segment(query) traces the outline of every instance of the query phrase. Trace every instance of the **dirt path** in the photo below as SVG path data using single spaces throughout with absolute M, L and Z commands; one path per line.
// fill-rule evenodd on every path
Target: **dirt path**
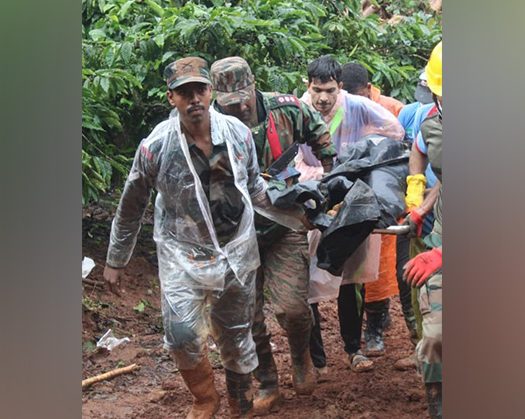
M 191 397 L 169 357 L 162 348 L 162 323 L 159 308 L 159 290 L 153 251 L 151 245 L 151 232 L 146 229 L 139 243 L 145 244 L 135 251 L 124 281 L 126 293 L 119 299 L 97 286 L 85 285 L 83 293 L 83 379 L 115 368 L 135 363 L 141 366 L 139 371 L 97 384 L 83 391 L 83 403 L 82 410 L 84 418 L 184 418 L 191 403 Z M 265 417 L 284 419 L 313 418 L 375 418 L 379 419 L 404 418 L 428 418 L 421 380 L 414 371 L 404 372 L 396 371 L 393 367 L 395 360 L 410 354 L 411 346 L 403 320 L 399 302 L 396 298 L 391 309 L 393 324 L 386 334 L 387 355 L 375 360 L 376 369 L 368 373 L 356 374 L 350 371 L 343 362 L 345 355 L 339 335 L 335 302 L 322 303 L 320 307 L 324 340 L 328 359 L 329 375 L 321 380 L 314 395 L 297 397 L 292 390 L 290 362 L 287 355 L 287 343 L 269 309 L 269 323 L 285 402 L 279 412 Z M 83 255 L 93 258 L 97 265 L 88 278 L 102 281 L 102 268 L 108 243 L 96 237 L 107 237 L 106 231 L 91 231 L 85 236 Z M 131 341 L 109 352 L 96 351 L 95 342 L 108 328 L 112 328 L 117 337 L 129 336 Z M 215 369 L 216 383 L 219 393 L 223 396 L 218 418 L 228 418 L 224 375 L 217 353 L 212 350 L 209 355 Z

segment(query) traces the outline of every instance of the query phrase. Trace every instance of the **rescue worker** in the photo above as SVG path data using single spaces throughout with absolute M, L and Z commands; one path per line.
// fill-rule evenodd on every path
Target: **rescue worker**
M 384 235 L 381 240 L 381 255 L 379 280 L 366 285 L 365 305 L 366 319 L 366 325 L 364 335 L 366 344 L 364 353 L 369 356 L 382 356 L 385 350 L 383 338 L 383 332 L 391 323 L 389 311 L 391 297 L 399 293 L 397 282 L 396 262 L 397 256 L 396 248 L 397 240 L 395 236 Z M 403 103 L 395 99 L 381 94 L 380 90 L 369 82 L 368 72 L 365 67 L 358 63 L 352 62 L 342 66 L 342 76 L 343 88 L 352 94 L 366 97 L 385 108 L 397 117 L 403 107 Z M 410 294 L 407 289 L 407 298 L 402 299 L 404 313 L 410 313 Z
M 152 188 L 158 192 L 155 203 L 154 234 L 158 256 L 165 348 L 170 351 L 184 381 L 195 398 L 187 419 L 211 419 L 219 408 L 219 395 L 215 388 L 212 368 L 205 353 L 207 337 L 210 333 L 217 343 L 225 370 L 231 418 L 253 417 L 253 398 L 251 390 L 251 374 L 258 364 L 251 332 L 255 298 L 255 283 L 256 271 L 260 263 L 253 217 L 254 206 L 272 218 L 276 213 L 289 227 L 301 229 L 302 225 L 296 218 L 305 218 L 301 209 L 287 213 L 271 207 L 265 192 L 266 184 L 259 175 L 256 155 L 250 130 L 235 118 L 223 115 L 210 108 L 211 96 L 211 81 L 207 64 L 201 57 L 186 57 L 167 65 L 164 74 L 168 85 L 167 98 L 173 109 L 168 119 L 157 125 L 148 137 L 140 143 L 130 172 L 128 176 L 112 226 L 104 276 L 113 292 L 118 293 L 123 268 L 129 263 Z
M 272 305 L 279 323 L 286 333 L 290 349 L 293 384 L 296 394 L 311 394 L 316 386 L 316 375 L 309 352 L 309 340 L 313 322 L 312 315 L 308 302 L 309 268 L 308 242 L 306 233 L 298 233 L 282 227 L 262 217 L 256 217 L 256 227 L 261 259 L 261 267 L 257 275 L 256 308 L 253 329 L 259 363 L 254 375 L 260 384 L 254 403 L 255 414 L 265 414 L 278 407 L 281 399 L 278 384 L 278 375 L 270 344 L 270 335 L 266 328 L 263 310 L 265 285 L 269 288 Z M 240 57 L 229 57 L 216 61 L 211 68 L 213 86 L 217 96 L 214 105 L 217 110 L 237 117 L 252 130 L 260 169 L 264 172 L 295 142 L 307 144 L 321 162 L 325 171 L 331 170 L 335 153 L 328 130 L 320 115 L 292 95 L 273 93 L 264 93 L 256 89 L 254 76 L 247 62 Z
M 309 232 L 312 259 L 311 266 L 310 300 L 316 321 L 310 341 L 310 350 L 314 364 L 321 374 L 326 373 L 326 356 L 324 350 L 319 322 L 318 302 L 337 298 L 340 329 L 345 351 L 348 355 L 347 363 L 353 372 L 364 372 L 373 369 L 373 362 L 361 352 L 361 336 L 365 290 L 362 284 L 378 280 L 381 237 L 373 234 L 361 245 L 361 249 L 346 262 L 342 277 L 335 277 L 317 267 L 315 255 L 320 234 L 318 230 Z M 371 134 L 402 140 L 404 131 L 394 116 L 381 106 L 362 96 L 348 94 L 342 87 L 341 77 L 342 73 L 341 65 L 331 56 L 325 55 L 311 62 L 308 67 L 308 89 L 301 99 L 320 113 L 327 124 L 338 154 L 342 154 L 349 145 Z M 301 173 L 300 181 L 322 178 L 321 164 L 306 146 L 301 146 L 301 152 L 297 159 L 297 168 Z
M 408 177 L 409 186 L 405 200 L 407 213 L 412 213 L 412 217 L 421 217 L 422 230 L 418 233 L 416 229 L 408 235 L 397 236 L 397 262 L 396 266 L 398 283 L 403 310 L 411 335 L 411 341 L 415 348 L 422 334 L 422 321 L 418 303 L 418 289 L 410 287 L 404 280 L 404 265 L 419 253 L 425 250 L 422 238 L 431 232 L 434 218 L 432 208 L 437 198 L 439 187 L 439 183 L 428 164 L 424 174 L 426 179 L 426 188 L 424 192 L 419 186 L 418 175 Z M 405 106 L 400 113 L 398 118 L 405 128 L 406 135 L 405 139 L 414 147 L 421 124 L 430 112 L 436 111 L 432 95 L 427 83 L 426 74 L 423 68 L 414 96 L 417 101 Z M 415 351 L 408 356 L 395 361 L 394 367 L 399 370 L 417 369 L 417 357 Z M 406 304 L 403 300 L 406 288 L 410 294 L 411 305 Z M 406 305 L 411 309 L 411 313 L 406 313 Z
M 430 415 L 433 419 L 442 417 L 442 236 L 442 165 L 441 161 L 442 143 L 442 41 L 433 50 L 425 69 L 428 85 L 433 94 L 433 98 L 436 105 L 436 111 L 430 113 L 421 125 L 419 134 L 410 156 L 409 165 L 410 176 L 419 176 L 419 187 L 421 191 L 425 190 L 425 178 L 424 174 L 427 162 L 427 156 L 433 171 L 441 183 L 438 196 L 434 208 L 434 223 L 432 231 L 424 240 L 428 250 L 419 254 L 409 261 L 405 267 L 405 277 L 408 284 L 417 287 L 421 287 L 419 291 L 419 305 L 422 316 L 422 338 L 416 346 L 416 350 L 419 366 L 425 384 Z M 409 213 L 408 220 L 417 232 L 421 231 L 423 222 L 421 216 Z
M 350 62 L 342 66 L 342 79 L 343 87 L 347 92 L 351 94 L 363 96 L 368 98 L 384 107 L 397 117 L 404 106 L 403 103 L 396 99 L 388 96 L 382 95 L 380 89 L 372 84 L 369 80 L 368 71 L 364 66 L 356 62 Z

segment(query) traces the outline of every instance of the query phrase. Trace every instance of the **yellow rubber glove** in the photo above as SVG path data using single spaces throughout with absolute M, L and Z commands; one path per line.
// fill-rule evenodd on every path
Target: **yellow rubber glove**
M 405 200 L 407 211 L 409 211 L 420 206 L 422 203 L 424 198 L 424 194 L 426 187 L 426 178 L 424 174 L 417 174 L 415 175 L 409 175 L 406 180 L 407 184 L 407 188 Z

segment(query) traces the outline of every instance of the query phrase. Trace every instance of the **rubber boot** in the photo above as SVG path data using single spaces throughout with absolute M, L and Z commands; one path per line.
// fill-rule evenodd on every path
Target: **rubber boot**
M 410 339 L 413 345 L 416 346 L 419 340 L 418 336 L 416 320 L 415 315 L 414 317 L 413 312 L 411 317 L 407 316 L 405 316 L 405 322 L 410 334 Z
M 317 382 L 317 375 L 308 349 L 298 356 L 292 352 L 292 381 L 296 394 L 301 395 L 311 395 L 315 389 Z
M 385 323 L 389 307 L 390 299 L 385 299 L 383 300 L 377 301 L 365 304 L 366 320 L 366 327 L 364 335 L 366 345 L 365 354 L 370 357 L 379 356 L 383 355 L 385 351 L 383 336 L 384 325 Z
M 437 382 L 435 383 L 425 383 L 428 406 L 429 414 L 432 419 L 442 419 L 442 382 Z
M 226 383 L 231 414 L 231 418 L 237 419 L 244 418 L 253 418 L 253 402 L 252 379 L 251 373 L 245 374 L 239 374 L 229 370 L 225 370 L 226 374 Z
M 405 371 L 413 369 L 417 369 L 417 361 L 416 354 L 414 353 L 409 356 L 398 360 L 394 363 L 394 368 L 401 371 Z
M 281 397 L 278 386 L 278 377 L 277 368 L 273 356 L 271 352 L 267 352 L 258 356 L 259 364 L 258 368 L 254 372 L 254 376 L 260 384 L 259 389 L 254 399 L 254 414 L 260 416 L 266 415 L 273 411 L 277 411 L 281 401 Z
M 313 319 L 308 317 L 296 318 L 292 320 L 284 314 L 278 313 L 276 317 L 280 325 L 286 331 L 290 350 L 292 365 L 292 380 L 296 394 L 301 395 L 309 395 L 313 393 L 317 383 L 317 375 L 312 360 L 309 349 L 310 337 L 313 324 Z
M 193 406 L 185 419 L 212 419 L 219 408 L 220 402 L 219 395 L 215 389 L 213 371 L 208 359 L 205 355 L 202 360 L 194 369 L 188 370 L 179 370 L 188 388 L 194 397 Z

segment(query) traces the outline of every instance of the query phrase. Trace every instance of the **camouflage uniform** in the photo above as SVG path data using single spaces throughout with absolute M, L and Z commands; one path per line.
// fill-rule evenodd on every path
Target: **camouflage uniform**
M 442 383 L 442 274 L 441 270 L 428 279 L 419 292 L 419 306 L 422 317 L 422 338 L 417 345 L 416 350 L 419 364 L 425 383 Z M 421 132 L 424 140 L 428 147 L 428 156 L 432 169 L 442 183 L 441 170 L 442 124 L 437 113 L 425 119 L 421 126 Z M 432 232 L 423 240 L 429 248 L 441 247 L 442 243 L 442 186 L 434 208 L 435 219 Z
M 300 365 L 304 354 L 308 354 L 309 341 L 313 320 L 312 314 L 307 300 L 309 284 L 309 259 L 307 235 L 289 230 L 255 214 L 255 221 L 261 257 L 261 266 L 257 274 L 256 305 L 254 323 L 252 331 L 260 364 L 254 375 L 260 383 L 260 389 L 271 391 L 278 387 L 277 372 L 270 345 L 270 335 L 266 328 L 263 311 L 264 299 L 264 285 L 268 287 L 272 303 L 278 322 L 287 334 L 293 365 Z M 276 130 L 282 151 L 286 150 L 294 141 L 311 146 L 313 152 L 319 160 L 331 160 L 336 153 L 327 128 L 320 115 L 294 96 L 255 91 L 257 102 L 258 125 L 251 129 L 256 147 L 258 162 L 263 173 L 274 160 L 268 137 L 272 130 Z M 246 67 L 234 57 L 216 62 L 211 69 L 212 80 L 216 91 L 222 91 L 226 100 L 240 92 L 251 90 L 252 75 L 246 76 Z M 215 102 L 216 109 L 221 110 L 219 104 Z
M 203 359 L 208 331 L 216 337 L 226 371 L 249 376 L 258 363 L 251 332 L 255 294 L 256 271 L 260 263 L 253 218 L 253 202 L 264 196 L 265 185 L 260 175 L 250 130 L 235 118 L 223 115 L 209 108 L 212 154 L 208 157 L 183 134 L 179 112 L 174 110 L 168 119 L 158 124 L 146 139 L 141 142 L 125 185 L 112 227 L 106 265 L 115 268 L 122 268 L 128 264 L 152 189 L 156 189 L 154 237 L 157 249 L 165 336 L 165 347 L 171 351 L 180 371 L 197 369 Z M 211 84 L 206 62 L 199 57 L 187 57 L 170 64 L 165 71 L 168 88 L 175 89 L 186 83 L 196 82 Z

